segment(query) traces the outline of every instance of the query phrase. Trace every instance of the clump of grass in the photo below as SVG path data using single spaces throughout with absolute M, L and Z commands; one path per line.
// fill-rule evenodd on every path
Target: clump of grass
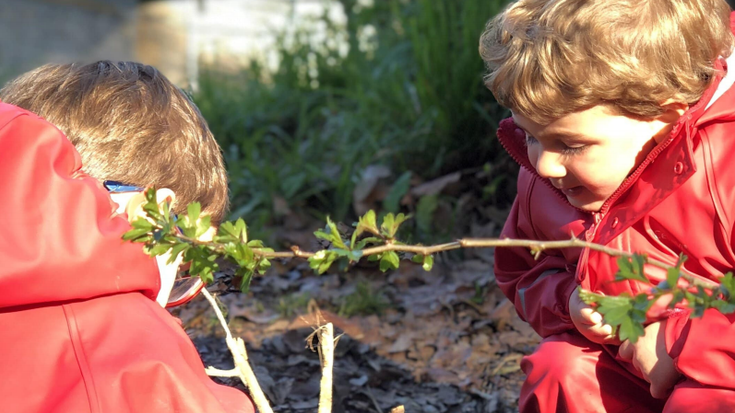
M 343 298 L 339 308 L 338 315 L 346 317 L 351 317 L 357 315 L 363 315 L 380 314 L 391 305 L 385 296 L 378 291 L 373 290 L 369 283 L 365 281 L 360 281 L 356 286 L 355 292 Z
M 311 298 L 309 294 L 305 293 L 294 293 L 280 297 L 277 307 L 278 313 L 284 318 L 290 318 L 295 315 L 304 313 Z

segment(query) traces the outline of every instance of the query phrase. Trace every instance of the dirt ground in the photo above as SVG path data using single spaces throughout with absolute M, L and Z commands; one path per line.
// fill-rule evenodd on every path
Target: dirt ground
M 255 279 L 248 294 L 228 293 L 223 283 L 213 287 L 227 313 L 233 334 L 244 338 L 256 374 L 275 411 L 281 413 L 315 411 L 318 400 L 320 374 L 319 355 L 307 348 L 306 340 L 318 323 L 319 316 L 335 325 L 336 334 L 342 334 L 336 347 L 334 378 L 334 412 L 388 412 L 395 406 L 404 405 L 407 412 L 517 412 L 518 393 L 523 377 L 519 364 L 521 357 L 534 349 L 540 339 L 529 326 L 518 318 L 511 304 L 496 287 L 492 269 L 493 256 L 491 250 L 479 250 L 460 257 L 439 256 L 434 269 L 427 273 L 418 265 L 403 263 L 399 270 L 384 274 L 369 265 L 320 276 L 314 274 L 305 262 L 297 260 L 277 262 L 265 276 Z M 206 365 L 227 369 L 233 366 L 224 338 L 224 333 L 207 301 L 201 297 L 174 312 L 198 348 Z M 243 388 L 237 379 L 222 379 L 223 383 Z

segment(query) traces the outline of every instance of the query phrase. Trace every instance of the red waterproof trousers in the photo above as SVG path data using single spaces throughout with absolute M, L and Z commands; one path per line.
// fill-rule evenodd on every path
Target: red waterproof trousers
M 692 380 L 684 380 L 678 383 L 667 400 L 656 400 L 649 394 L 649 384 L 631 373 L 602 346 L 591 342 L 578 334 L 565 333 L 545 338 L 533 354 L 523 359 L 521 366 L 527 377 L 520 394 L 520 413 L 550 413 L 554 412 L 583 413 L 661 413 L 694 413 L 735 412 L 735 391 L 700 385 Z

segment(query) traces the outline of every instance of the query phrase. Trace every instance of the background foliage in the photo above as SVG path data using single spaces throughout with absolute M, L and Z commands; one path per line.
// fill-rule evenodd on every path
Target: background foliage
M 507 115 L 482 84 L 484 68 L 478 53 L 478 41 L 485 24 L 506 2 L 497 0 L 382 0 L 367 8 L 354 0 L 340 0 L 348 17 L 346 25 L 338 25 L 325 15 L 310 23 L 326 27 L 327 37 L 319 42 L 304 22 L 295 22 L 291 30 L 280 34 L 276 53 L 281 63 L 275 72 L 254 61 L 246 70 L 225 73 L 212 67 L 203 71 L 195 99 L 224 150 L 231 181 L 232 218 L 245 217 L 252 228 L 263 228 L 276 224 L 293 208 L 321 218 L 328 213 L 338 221 L 356 217 L 351 207 L 354 190 L 370 165 L 385 165 L 391 170 L 393 185 L 382 206 L 384 212 L 398 212 L 400 199 L 414 182 L 430 179 L 450 172 L 482 167 L 493 172 L 493 179 L 476 188 L 491 203 L 511 203 L 514 193 L 514 170 L 494 136 L 498 120 Z M 430 210 L 436 200 L 427 199 L 417 205 Z M 350 47 L 340 46 L 339 38 Z

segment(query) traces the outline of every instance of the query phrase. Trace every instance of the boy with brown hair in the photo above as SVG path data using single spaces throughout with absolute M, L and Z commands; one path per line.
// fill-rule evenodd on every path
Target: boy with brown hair
M 490 71 L 485 82 L 500 103 L 512 110 L 512 118 L 501 122 L 497 137 L 520 166 L 518 194 L 501 236 L 512 238 L 562 241 L 572 236 L 629 252 L 639 252 L 675 266 L 680 253 L 689 257 L 682 269 L 692 276 L 715 281 L 735 268 L 735 171 L 730 161 L 735 153 L 735 59 L 730 57 L 733 45 L 729 6 L 722 0 L 517 0 L 490 22 L 480 41 L 480 52 Z M 527 377 L 520 394 L 520 412 L 690 412 L 735 411 L 735 317 L 708 310 L 702 318 L 690 320 L 687 309 L 671 309 L 648 321 L 645 333 L 636 343 L 620 342 L 612 328 L 604 323 L 600 314 L 579 299 L 578 287 L 608 295 L 645 293 L 651 286 L 636 282 L 614 282 L 616 259 L 588 249 L 544 251 L 537 260 L 527 249 L 497 249 L 495 269 L 497 281 L 519 313 L 544 338 L 535 353 L 521 362 Z M 665 279 L 665 272 L 646 266 L 646 274 L 654 285 Z
M 45 65 L 22 75 L 6 84 L 0 91 L 0 100 L 33 112 L 58 127 L 73 144 L 82 157 L 82 170 L 90 176 L 104 183 L 119 206 L 119 212 L 124 212 L 130 200 L 144 188 L 151 185 L 158 188 L 158 198 L 172 197 L 174 213 L 183 213 L 189 203 L 200 202 L 203 213 L 211 216 L 213 226 L 217 226 L 224 218 L 228 207 L 227 175 L 220 149 L 199 110 L 185 93 L 173 84 L 154 67 L 135 62 L 98 61 L 90 64 Z M 156 257 L 161 268 L 163 285 L 157 300 L 160 304 L 180 305 L 192 298 L 203 287 L 198 278 L 174 282 L 176 266 L 165 266 L 168 256 Z
M 0 374 L 13 379 L 0 382 L 0 398 L 9 412 L 186 412 L 253 413 L 252 401 L 241 391 L 214 383 L 205 372 L 196 349 L 179 324 L 162 306 L 166 304 L 179 261 L 167 265 L 167 257 L 158 257 L 157 262 L 145 255 L 139 245 L 121 241 L 122 234 L 130 228 L 123 211 L 134 211 L 142 201 L 142 186 L 157 185 L 159 199 L 173 198 L 175 211 L 184 211 L 188 203 L 198 201 L 215 224 L 221 221 L 227 209 L 227 179 L 220 151 L 197 107 L 153 67 L 131 62 L 114 63 L 105 61 L 87 65 L 54 65 L 41 67 L 9 83 L 0 93 L 3 100 L 26 109 L 0 102 L 0 188 L 4 201 L 0 206 L 0 288 L 0 324 L 2 328 Z M 36 115 L 55 123 L 58 129 Z

